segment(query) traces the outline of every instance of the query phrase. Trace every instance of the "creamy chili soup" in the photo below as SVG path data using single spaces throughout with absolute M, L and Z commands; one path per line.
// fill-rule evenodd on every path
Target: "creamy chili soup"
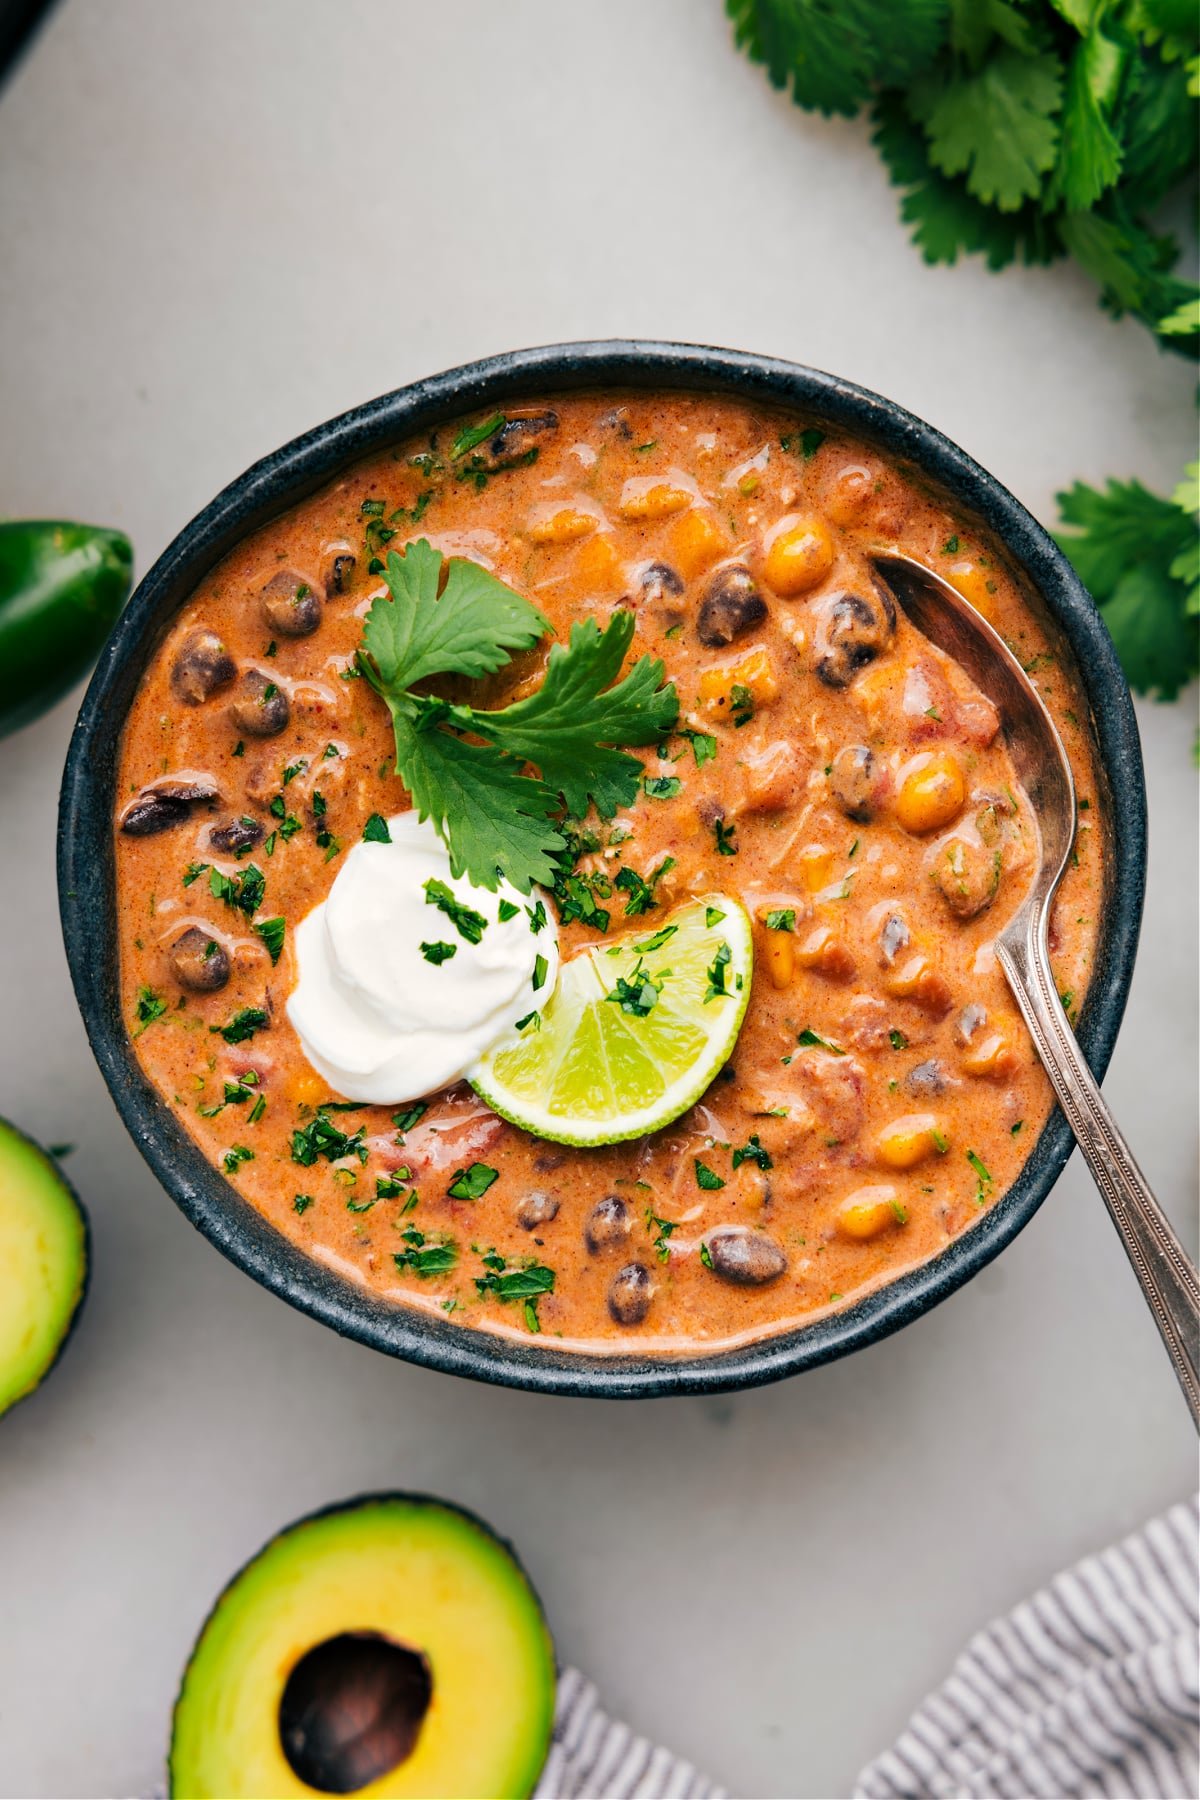
M 116 836 L 123 1002 L 140 1064 L 205 1154 L 278 1230 L 323 1264 L 380 1295 L 484 1328 L 600 1350 L 696 1352 L 794 1326 L 928 1259 L 982 1216 L 1012 1184 L 1047 1118 L 1052 1098 L 993 953 L 994 937 L 1024 896 L 1035 860 L 1035 829 L 988 700 L 900 614 L 869 564 L 871 550 L 896 546 L 942 573 L 1002 632 L 1047 698 L 1069 750 L 1081 798 L 1079 845 L 1056 904 L 1051 947 L 1058 986 L 1072 1014 L 1087 987 L 1104 887 L 1094 762 L 1080 691 L 993 545 L 891 460 L 814 422 L 715 397 L 637 395 L 555 399 L 451 426 L 362 463 L 231 551 L 185 604 L 146 673 L 123 735 Z M 597 939 L 655 930 L 681 902 L 716 890 L 741 900 L 753 921 L 755 972 L 741 1036 L 699 1104 L 651 1137 L 586 1150 L 539 1139 L 492 1113 L 465 1083 L 393 1106 L 349 1103 L 307 1061 L 286 1009 L 297 980 L 295 934 L 375 817 L 405 812 L 389 715 L 355 658 L 389 554 L 422 537 L 447 558 L 472 559 L 538 606 L 564 642 L 573 621 L 633 609 L 637 629 L 629 655 L 660 657 L 680 699 L 677 727 L 637 751 L 646 771 L 634 805 L 572 821 L 552 899 L 563 962 Z M 484 681 L 433 687 L 491 708 L 539 686 L 549 639 Z

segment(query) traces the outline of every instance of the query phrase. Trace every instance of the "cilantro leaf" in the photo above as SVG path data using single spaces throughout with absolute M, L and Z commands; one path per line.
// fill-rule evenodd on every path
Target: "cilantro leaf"
M 1017 211 L 1025 201 L 1039 196 L 1045 174 L 1054 166 L 1059 142 L 1058 112 L 1062 89 L 1062 66 L 1057 56 L 1049 51 L 1030 57 L 1007 45 L 993 52 L 977 71 L 961 74 L 941 68 L 915 84 L 910 96 L 910 110 L 925 127 L 931 160 L 945 175 L 965 175 L 968 193 L 1003 212 Z
M 605 818 L 633 802 L 643 771 L 639 760 L 613 745 L 655 742 L 675 722 L 679 706 L 673 685 L 663 685 L 665 672 L 661 661 L 643 655 L 624 678 L 612 687 L 632 639 L 636 621 L 631 610 L 618 611 L 603 631 L 592 618 L 573 623 L 568 646 L 553 645 L 542 685 L 530 696 L 497 712 L 471 711 L 471 728 L 510 754 L 537 767 L 544 782 L 564 796 L 569 813 L 582 817 L 591 799 Z
M 828 113 L 855 114 L 877 79 L 884 78 L 897 86 L 909 80 L 939 45 L 947 0 L 833 0 L 725 0 L 737 43 L 753 60 L 763 63 L 774 87 L 789 89 L 796 104 Z
M 550 627 L 542 612 L 471 560 L 453 557 L 448 564 L 444 592 L 437 596 L 445 559 L 423 538 L 408 544 L 403 555 L 389 551 L 384 576 L 391 594 L 376 598 L 365 619 L 362 650 L 369 664 L 368 676 L 387 699 L 389 689 L 404 690 L 435 674 L 455 673 L 475 678 L 495 672 L 507 662 L 510 650 L 531 648 Z
M 1140 482 L 1110 480 L 1102 491 L 1080 483 L 1058 496 L 1061 519 L 1076 531 L 1058 534 L 1058 541 L 1099 604 L 1131 684 L 1140 692 L 1155 692 L 1170 700 L 1200 669 L 1200 641 L 1195 614 L 1200 610 L 1200 566 L 1196 512 L 1198 497 L 1187 483 L 1171 501 L 1150 493 Z
M 391 710 L 396 744 L 396 772 L 406 783 L 420 818 L 430 820 L 450 852 L 453 872 L 492 890 L 501 873 L 521 890 L 554 880 L 553 860 L 566 846 L 557 818 L 564 805 L 581 815 L 592 800 L 606 817 L 635 797 L 643 765 L 618 745 L 654 741 L 675 721 L 679 703 L 660 662 L 643 656 L 622 680 L 615 682 L 634 632 L 634 615 L 621 611 L 603 631 L 593 619 L 575 623 L 568 646 L 553 645 L 542 686 L 524 700 L 491 712 L 410 691 L 415 683 L 443 673 L 475 678 L 499 670 L 511 650 L 532 647 L 550 627 L 541 612 L 473 563 L 452 558 L 439 599 L 445 559 L 422 538 L 387 557 L 388 596 L 375 600 L 365 621 L 359 666 Z M 530 763 L 541 773 L 537 778 L 524 772 Z
M 888 167 L 893 185 L 907 190 L 901 202 L 901 217 L 913 230 L 913 239 L 927 263 L 953 264 L 961 253 L 983 255 L 993 272 L 1019 259 L 1027 264 L 1045 264 L 1064 252 L 1053 222 L 1032 205 L 1003 215 L 971 196 L 961 179 L 952 179 L 939 172 L 930 161 L 924 135 L 909 114 L 900 94 L 884 93 L 875 106 L 873 140 Z
M 1061 200 L 1068 210 L 1081 211 L 1090 208 L 1119 177 L 1122 161 L 1122 145 L 1110 126 L 1108 114 L 1117 96 L 1126 53 L 1096 28 L 1088 32 L 1070 58 L 1064 93 L 1058 159 L 1050 189 L 1052 198 Z
M 472 745 L 445 728 L 417 731 L 413 715 L 394 710 L 397 764 L 420 817 L 430 819 L 450 851 L 452 873 L 456 878 L 467 873 L 476 884 L 494 891 L 500 872 L 523 893 L 534 883 L 551 886 L 557 870 L 553 858 L 562 848 L 562 837 L 550 821 L 560 804 L 558 795 L 543 783 L 522 776 L 520 765 L 490 745 Z

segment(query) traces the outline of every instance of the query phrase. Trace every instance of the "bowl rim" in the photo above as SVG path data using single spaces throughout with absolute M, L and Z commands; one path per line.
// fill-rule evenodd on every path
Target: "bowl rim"
M 156 1176 L 186 1216 L 224 1255 L 265 1287 L 342 1335 L 420 1365 L 497 1384 L 560 1395 L 623 1398 L 718 1392 L 772 1382 L 878 1341 L 935 1306 L 991 1261 L 1031 1219 L 1061 1172 L 1074 1144 L 1064 1117 L 1055 1107 L 1011 1188 L 980 1219 L 932 1258 L 843 1307 L 790 1330 L 710 1353 L 629 1357 L 530 1345 L 385 1300 L 330 1271 L 274 1229 L 206 1159 L 141 1071 L 119 1006 L 111 823 L 121 729 L 142 670 L 175 613 L 210 567 L 243 538 L 370 453 L 480 407 L 596 389 L 707 392 L 781 408 L 846 431 L 916 468 L 997 539 L 1069 643 L 1087 699 L 1108 815 L 1110 858 L 1103 921 L 1091 983 L 1078 1023 L 1078 1040 L 1098 1081 L 1107 1067 L 1129 991 L 1144 898 L 1147 820 L 1140 744 L 1130 692 L 1103 619 L 1064 554 L 1015 497 L 941 432 L 895 403 L 840 377 L 782 359 L 701 345 L 619 338 L 538 346 L 467 363 L 384 394 L 313 428 L 257 462 L 185 525 L 141 580 L 105 645 L 81 706 L 69 745 L 60 797 L 58 855 L 60 913 L 69 968 L 91 1046 L 120 1116 Z

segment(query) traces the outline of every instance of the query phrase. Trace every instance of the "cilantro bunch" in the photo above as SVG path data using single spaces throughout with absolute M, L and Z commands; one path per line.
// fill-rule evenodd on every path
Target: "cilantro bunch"
M 573 624 L 568 645 L 553 645 L 542 683 L 532 694 L 501 709 L 488 710 L 450 701 L 424 690 L 430 678 L 455 675 L 475 679 L 498 672 L 514 651 L 532 649 L 551 627 L 541 611 L 470 560 L 444 558 L 423 538 L 386 557 L 387 594 L 376 599 L 365 619 L 358 666 L 392 712 L 397 769 L 421 818 L 430 820 L 449 850 L 453 873 L 493 891 L 501 874 L 524 892 L 534 883 L 552 885 L 567 847 L 563 813 L 582 816 L 592 803 L 604 818 L 635 801 L 644 766 L 622 746 L 657 742 L 677 718 L 678 700 L 661 661 L 643 656 L 617 681 L 636 625 L 631 611 L 617 611 L 603 631 L 592 618 Z
M 994 271 L 1017 261 L 1042 265 L 1069 254 L 1099 284 L 1101 304 L 1116 316 L 1129 312 L 1153 330 L 1165 348 L 1193 357 L 1200 353 L 1200 288 L 1174 273 L 1180 246 L 1156 222 L 1164 201 L 1195 183 L 1199 149 L 1197 96 L 1200 91 L 1200 14 L 1194 0 L 725 0 L 738 44 L 803 108 L 850 116 L 870 107 L 876 145 L 902 195 L 900 213 L 927 262 L 953 264 L 961 254 L 981 254 Z M 1194 587 L 1188 575 L 1196 539 L 1194 498 L 1159 499 L 1135 483 L 1110 482 L 1104 493 L 1079 484 L 1059 497 L 1063 520 L 1079 531 L 1060 540 L 1101 604 L 1131 683 L 1170 698 L 1200 667 Z

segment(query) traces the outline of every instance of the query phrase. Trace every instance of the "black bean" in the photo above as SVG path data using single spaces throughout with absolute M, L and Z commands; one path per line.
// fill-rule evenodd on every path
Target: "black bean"
M 191 813 L 186 803 L 146 790 L 134 800 L 122 816 L 121 829 L 123 833 L 137 837 L 154 835 L 186 821 Z
M 292 570 L 281 570 L 270 579 L 263 589 L 260 602 L 264 620 L 270 630 L 286 637 L 301 637 L 309 635 L 319 627 L 323 617 L 324 596 L 309 579 Z
M 875 759 L 871 750 L 864 745 L 851 745 L 839 751 L 833 761 L 829 778 L 830 790 L 841 809 L 849 818 L 859 823 L 869 823 L 873 814 L 874 790 L 877 772 Z
M 352 584 L 356 570 L 357 556 L 348 550 L 338 550 L 333 553 L 328 565 L 326 580 L 328 591 L 339 595 L 347 592 Z
M 486 443 L 464 460 L 469 469 L 496 472 L 534 459 L 546 441 L 559 427 L 558 415 L 550 409 L 543 413 L 507 420 Z
M 238 729 L 251 736 L 261 737 L 274 736 L 286 728 L 290 717 L 290 706 L 287 696 L 279 686 L 260 670 L 253 669 L 245 672 L 242 678 L 238 695 L 231 707 L 232 717 Z
M 224 820 L 210 830 L 209 843 L 213 849 L 224 853 L 238 855 L 244 853 L 258 844 L 264 836 L 263 824 L 251 817 L 243 815 Z
M 707 585 L 697 616 L 697 632 L 701 642 L 710 647 L 724 646 L 751 629 L 767 616 L 767 607 L 748 569 L 740 565 L 732 565 L 716 571 Z
M 986 1008 L 977 1003 L 969 1003 L 963 1010 L 955 1024 L 954 1033 L 956 1042 L 963 1047 L 969 1045 L 978 1030 L 988 1022 L 988 1014 Z
M 825 685 L 835 688 L 846 687 L 857 672 L 880 655 L 888 647 L 894 633 L 896 616 L 894 602 L 887 590 L 881 587 L 873 590 L 869 597 L 847 591 L 834 596 L 819 608 L 819 622 L 815 642 L 815 673 Z
M 170 960 L 173 973 L 183 987 L 199 992 L 210 992 L 224 987 L 230 975 L 230 960 L 225 948 L 205 931 L 197 927 L 189 927 L 171 947 Z
M 903 1085 L 907 1093 L 914 1097 L 923 1099 L 937 1097 L 944 1093 L 950 1085 L 950 1078 L 944 1066 L 936 1059 L 929 1059 L 914 1066 L 905 1076 Z
M 560 1204 L 558 1198 L 542 1190 L 532 1190 L 519 1200 L 516 1212 L 517 1224 L 526 1231 L 533 1231 L 552 1222 L 558 1213 Z
M 608 1290 L 607 1301 L 609 1312 L 617 1323 L 628 1326 L 642 1323 L 648 1314 L 654 1292 L 654 1284 L 649 1271 L 642 1263 L 632 1262 L 622 1267 L 613 1278 Z
M 879 938 L 881 953 L 885 963 L 891 965 L 901 950 L 908 948 L 911 943 L 911 933 L 904 918 L 898 913 L 890 913 L 883 923 Z
M 668 596 L 680 596 L 684 589 L 683 580 L 671 566 L 661 561 L 654 561 L 643 566 L 638 575 L 638 582 L 644 596 L 648 599 L 656 600 Z
M 585 1224 L 584 1235 L 588 1249 L 594 1253 L 619 1245 L 629 1236 L 632 1222 L 627 1204 L 619 1196 L 609 1195 L 598 1202 L 591 1211 Z
M 782 1249 L 770 1238 L 762 1234 L 735 1228 L 716 1231 L 706 1240 L 711 1271 L 723 1279 L 736 1285 L 763 1285 L 778 1278 L 787 1269 L 787 1259 Z
M 198 628 L 188 635 L 177 654 L 171 670 L 171 686 L 177 697 L 187 705 L 199 705 L 213 693 L 229 685 L 236 675 L 236 663 L 217 633 L 205 628 Z
M 162 778 L 143 789 L 126 810 L 120 823 L 123 833 L 135 836 L 153 835 L 185 821 L 189 816 L 193 805 L 201 803 L 211 805 L 219 796 L 216 784 L 209 777 L 179 775 Z

